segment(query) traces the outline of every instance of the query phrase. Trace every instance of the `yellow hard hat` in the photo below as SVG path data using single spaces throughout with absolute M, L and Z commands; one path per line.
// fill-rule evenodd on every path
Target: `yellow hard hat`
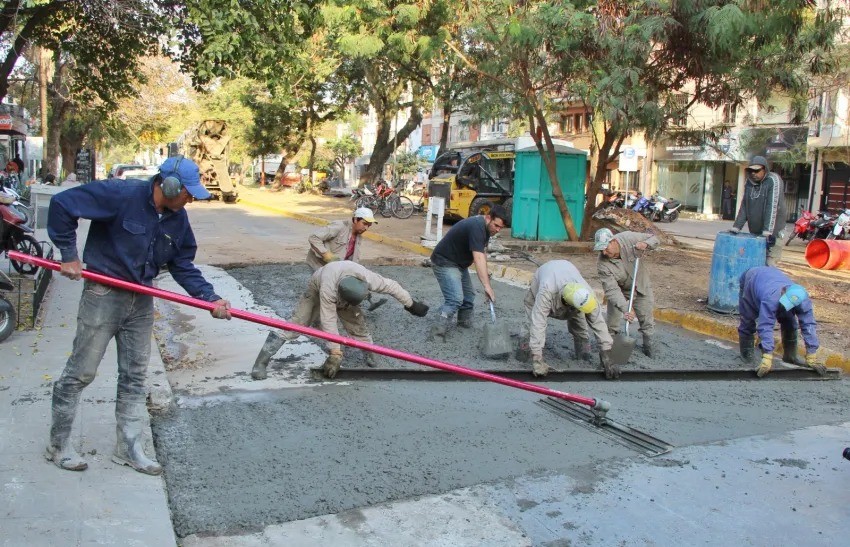
M 594 293 L 589 288 L 582 284 L 578 283 L 567 283 L 562 290 L 562 298 L 565 303 L 574 307 L 583 313 L 587 314 L 592 312 L 596 309 L 598 304 Z

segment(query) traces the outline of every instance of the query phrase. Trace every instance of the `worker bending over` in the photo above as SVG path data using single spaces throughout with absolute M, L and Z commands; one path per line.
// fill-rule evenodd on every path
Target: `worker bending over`
M 817 362 L 818 341 L 812 303 L 805 289 L 796 283 L 775 267 L 764 266 L 749 269 L 740 277 L 740 296 L 739 303 L 740 321 L 738 329 L 741 358 L 747 363 L 754 363 L 754 337 L 757 331 L 760 339 L 760 348 L 763 354 L 757 372 L 759 378 L 769 373 L 772 367 L 774 343 L 773 331 L 775 323 L 779 320 L 783 352 L 783 361 L 812 369 L 821 375 L 826 374 L 825 366 Z M 807 349 L 805 360 L 797 354 L 798 341 L 797 331 L 799 325 Z
M 520 335 L 520 346 L 515 357 L 524 363 L 531 356 L 534 376 L 541 377 L 547 374 L 549 369 L 542 356 L 546 337 L 547 317 L 567 321 L 567 327 L 572 336 L 577 357 L 586 360 L 591 360 L 591 349 L 589 337 L 588 324 L 598 340 L 600 348 L 599 358 L 608 379 L 619 376 L 619 370 L 612 366 L 610 353 L 613 342 L 593 291 L 573 264 L 565 260 L 555 260 L 546 263 L 537 269 L 524 300 L 526 316 Z
M 313 274 L 290 322 L 304 326 L 318 325 L 322 331 L 332 334 L 338 334 L 337 319 L 341 321 L 349 336 L 362 342 L 373 343 L 359 305 L 371 291 L 388 294 L 403 304 L 405 310 L 418 317 L 423 317 L 427 314 L 428 306 L 412 299 L 411 295 L 395 281 L 381 276 L 356 263 L 349 261 L 336 261 L 320 268 Z M 251 373 L 252 378 L 259 380 L 267 378 L 266 369 L 270 360 L 285 342 L 296 339 L 300 334 L 293 331 L 271 331 L 257 357 Z M 333 378 L 339 370 L 342 360 L 342 351 L 339 343 L 327 342 L 329 355 L 323 365 L 323 373 L 329 378 Z M 372 368 L 376 365 L 374 353 L 366 352 L 366 364 Z
M 650 358 L 657 357 L 658 351 L 654 338 L 654 296 L 649 275 L 646 267 L 640 268 L 637 273 L 633 308 L 629 311 L 629 300 L 634 277 L 636 259 L 645 251 L 657 248 L 659 241 L 655 235 L 628 231 L 614 235 L 607 227 L 596 231 L 594 250 L 599 252 L 597 271 L 607 299 L 607 325 L 612 336 L 620 334 L 623 319 L 632 323 L 636 318 L 640 324 L 639 330 L 643 336 L 643 353 Z

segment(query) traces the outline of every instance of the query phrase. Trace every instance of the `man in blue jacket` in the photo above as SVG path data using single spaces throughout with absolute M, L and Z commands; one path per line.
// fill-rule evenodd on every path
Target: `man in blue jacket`
M 167 268 L 172 277 L 192 296 L 218 305 L 211 313 L 215 318 L 230 319 L 229 302 L 218 296 L 193 263 L 197 246 L 184 206 L 196 199 L 207 199 L 211 196 L 200 182 L 198 165 L 178 155 L 163 163 L 158 174 L 149 181 L 116 179 L 92 183 L 63 191 L 52 198 L 48 215 L 48 235 L 61 253 L 61 274 L 75 280 L 81 279 L 82 266 L 77 250 L 76 229 L 80 218 L 91 220 L 83 258 L 89 270 L 151 287 L 161 268 Z M 82 390 L 92 382 L 110 340 L 115 337 L 118 357 L 118 379 L 116 405 L 117 442 L 112 461 L 151 475 L 161 474 L 161 465 L 145 456 L 143 429 L 146 412 L 146 376 L 150 353 L 153 322 L 153 297 L 85 280 L 78 313 L 76 333 L 71 354 L 60 377 L 53 385 L 52 420 L 46 458 L 62 469 L 80 471 L 87 468 L 87 464 L 71 445 L 70 434 Z
M 760 378 L 770 372 L 772 365 L 774 342 L 773 330 L 775 323 L 779 320 L 783 352 L 783 361 L 796 365 L 810 368 L 822 375 L 826 372 L 825 366 L 817 362 L 818 341 L 812 303 L 805 289 L 795 283 L 776 267 L 763 266 L 749 269 L 740 278 L 740 298 L 739 302 L 740 322 L 738 329 L 740 350 L 743 360 L 748 363 L 754 362 L 754 338 L 756 331 L 760 339 L 760 348 L 763 353 L 757 373 Z M 798 342 L 797 328 L 802 332 L 807 356 L 803 360 L 797 353 Z

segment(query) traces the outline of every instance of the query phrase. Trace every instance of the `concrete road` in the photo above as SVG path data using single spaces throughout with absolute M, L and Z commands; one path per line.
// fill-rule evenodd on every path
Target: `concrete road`
M 615 401 L 620 419 L 673 442 L 679 448 L 659 459 L 647 459 L 537 408 L 525 393 L 482 384 L 328 383 L 310 381 L 305 370 L 322 362 L 321 346 L 306 340 L 281 353 L 268 383 L 253 382 L 246 376 L 264 334 L 261 326 L 213 322 L 204 314 L 162 308 L 165 318 L 178 317 L 183 330 L 171 338 L 192 357 L 192 366 L 169 374 L 179 399 L 176 413 L 156 420 L 161 458 L 178 464 L 166 474 L 175 522 L 184 545 L 375 545 L 398 544 L 450 545 L 687 544 L 835 544 L 850 533 L 846 500 L 850 463 L 840 460 L 840 451 L 850 442 L 845 382 L 646 383 L 550 386 L 569 391 L 587 390 Z M 191 213 L 201 249 L 200 261 L 221 264 L 300 262 L 309 225 L 212 203 L 193 207 Z M 272 314 L 267 293 L 298 292 L 286 278 L 261 279 L 261 290 L 249 291 L 223 270 L 208 267 L 205 271 L 236 305 Z M 376 246 L 368 252 L 377 260 L 399 257 L 396 251 Z

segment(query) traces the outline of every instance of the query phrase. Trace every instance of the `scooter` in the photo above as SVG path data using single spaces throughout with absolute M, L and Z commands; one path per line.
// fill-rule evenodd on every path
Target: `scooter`
M 16 314 L 15 309 L 10 301 L 0 294 L 0 343 L 9 337 L 16 327 Z M 9 291 L 13 290 L 14 286 L 10 278 L 4 272 L 0 271 L 0 291 Z
M 39 257 L 43 257 L 43 248 L 33 235 L 34 229 L 27 225 L 25 216 L 18 212 L 12 205 L 14 200 L 6 194 L 0 194 L 0 250 L 13 250 Z M 37 271 L 38 266 L 20 263 L 14 260 L 10 262 L 15 270 L 22 274 L 31 275 Z
M 845 209 L 835 220 L 834 227 L 826 239 L 834 239 L 845 240 L 850 239 L 850 209 Z
M 795 223 L 793 231 L 786 240 L 785 245 L 788 246 L 793 239 L 798 238 L 804 241 L 810 241 L 816 239 L 826 239 L 832 231 L 834 226 L 835 220 L 829 213 L 822 211 L 815 214 L 801 208 L 801 212 L 800 216 Z

